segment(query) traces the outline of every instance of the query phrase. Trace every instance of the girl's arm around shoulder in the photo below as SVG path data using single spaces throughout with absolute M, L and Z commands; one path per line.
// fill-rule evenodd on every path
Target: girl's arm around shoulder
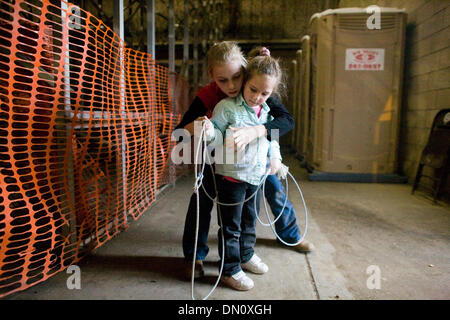
M 274 119 L 263 125 L 266 127 L 267 133 L 267 138 L 271 141 L 271 129 L 279 129 L 279 137 L 280 137 L 287 133 L 294 128 L 294 120 L 293 118 L 285 107 L 280 100 L 273 96 L 272 96 L 267 99 L 266 103 L 267 103 L 270 109 L 269 113 Z
M 280 150 L 280 146 L 278 142 L 275 140 L 271 140 L 273 141 L 269 141 L 269 146 L 268 155 L 270 159 L 274 159 L 275 158 L 280 160 L 281 161 L 282 159 Z
M 275 174 L 281 167 L 281 163 L 282 159 L 280 149 L 280 147 L 277 141 L 273 140 L 269 142 L 269 149 L 268 153 L 270 161 L 270 167 L 269 165 L 270 170 L 270 174 Z

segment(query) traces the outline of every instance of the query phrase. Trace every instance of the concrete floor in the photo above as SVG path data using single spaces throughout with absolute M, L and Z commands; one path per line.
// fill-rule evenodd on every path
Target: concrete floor
M 285 155 L 285 162 L 300 184 L 309 210 L 307 238 L 315 244 L 316 251 L 307 255 L 298 253 L 289 248 L 278 245 L 270 229 L 258 223 L 256 251 L 271 268 L 266 275 L 251 275 L 255 283 L 255 288 L 247 292 L 239 292 L 219 285 L 209 299 L 275 299 L 291 300 L 340 299 L 450 299 L 450 210 L 446 204 L 435 205 L 421 193 L 410 195 L 411 185 L 316 182 L 308 182 L 306 172 L 292 156 Z M 25 291 L 7 296 L 5 300 L 26 299 L 191 299 L 191 283 L 184 279 L 184 273 L 181 240 L 186 209 L 192 190 L 193 176 L 178 179 L 175 187 L 165 192 L 164 196 L 137 221 L 133 222 L 129 229 L 99 248 L 90 256 L 78 263 L 81 271 L 81 289 L 68 290 L 67 279 L 72 275 L 63 272 Z M 218 273 L 217 264 L 217 222 L 214 211 L 209 239 L 210 253 L 206 261 L 206 277 L 195 282 L 195 295 L 198 300 L 209 292 L 214 284 Z M 303 208 L 297 191 L 291 182 L 288 196 L 296 209 L 300 227 L 304 229 Z M 377 269 L 380 279 L 379 288 L 368 288 L 376 275 L 367 271 L 370 266 Z

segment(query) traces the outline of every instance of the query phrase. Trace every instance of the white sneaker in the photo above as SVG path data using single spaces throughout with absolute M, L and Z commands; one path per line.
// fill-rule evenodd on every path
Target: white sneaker
M 266 273 L 269 269 L 267 265 L 264 263 L 262 261 L 255 253 L 250 260 L 248 262 L 241 264 L 241 267 L 245 270 L 249 271 L 256 274 L 262 274 Z
M 221 280 L 230 287 L 234 289 L 242 291 L 246 291 L 252 289 L 254 285 L 253 279 L 249 278 L 242 270 L 231 276 L 222 276 Z

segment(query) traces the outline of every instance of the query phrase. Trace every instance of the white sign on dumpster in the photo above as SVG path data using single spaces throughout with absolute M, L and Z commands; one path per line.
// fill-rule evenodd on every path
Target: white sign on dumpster
M 346 48 L 345 70 L 359 71 L 360 70 L 379 71 L 384 70 L 384 55 L 385 49 L 381 48 Z

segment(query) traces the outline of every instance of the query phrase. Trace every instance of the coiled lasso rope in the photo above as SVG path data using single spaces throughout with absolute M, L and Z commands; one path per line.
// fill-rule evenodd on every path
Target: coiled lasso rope
M 307 221 L 308 212 L 301 188 L 286 166 L 284 166 L 285 173 L 284 178 L 286 182 L 286 198 L 283 207 L 278 216 L 272 222 L 271 220 L 268 211 L 266 199 L 264 197 L 264 209 L 269 223 L 263 223 L 260 219 L 258 213 L 256 216 L 259 222 L 264 226 L 270 226 L 273 232 L 280 242 L 288 246 L 295 246 L 302 242 L 307 234 L 308 220 Z M 222 221 L 220 210 L 220 205 L 227 206 L 234 206 L 244 203 L 254 197 L 255 212 L 257 212 L 256 194 L 262 186 L 263 196 L 265 191 L 265 183 L 271 169 L 268 169 L 262 178 L 255 192 L 249 197 L 241 202 L 233 203 L 222 203 L 209 195 L 202 183 L 206 161 L 206 155 L 210 164 L 212 162 L 207 151 L 207 138 L 205 132 L 205 122 L 203 122 L 198 144 L 195 155 L 195 176 L 194 191 L 196 194 L 196 204 L 197 205 L 195 238 L 191 280 L 191 294 L 192 300 L 196 300 L 194 294 L 195 266 L 197 251 L 197 247 L 199 224 L 199 210 L 200 212 L 198 188 L 202 187 L 204 192 L 210 200 L 217 204 L 218 217 L 218 221 L 221 233 L 222 241 L 222 255 L 221 264 L 218 277 L 213 287 L 201 300 L 206 300 L 216 288 L 221 278 L 224 264 L 223 254 L 225 250 L 225 244 L 223 232 Z M 275 222 L 280 218 L 284 211 L 287 203 L 288 181 L 288 175 L 295 183 L 301 197 L 305 214 L 305 231 L 298 241 L 294 243 L 287 243 L 278 235 L 274 227 Z M 198 175 L 197 168 L 197 162 L 200 151 L 200 147 L 203 142 L 203 151 L 201 173 Z M 214 171 L 210 165 L 215 189 L 217 196 L 217 188 Z

